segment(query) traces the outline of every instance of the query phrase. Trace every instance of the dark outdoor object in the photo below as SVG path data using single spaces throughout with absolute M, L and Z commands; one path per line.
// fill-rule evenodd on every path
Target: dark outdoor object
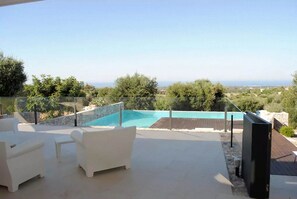
M 241 177 L 240 174 L 240 170 L 239 172 L 240 168 L 240 158 L 236 157 L 234 159 L 235 170 L 235 174 L 237 177 Z
M 4 115 L 3 114 L 2 108 L 2 104 L 0 104 L 0 116 Z
M 249 196 L 253 198 L 263 199 L 265 198 L 269 198 L 270 174 L 271 145 L 271 123 L 264 120 L 251 112 L 247 112 L 244 118 L 244 125 L 242 145 L 242 176 L 245 182 Z
M 36 126 L 38 122 L 37 117 L 37 107 L 35 103 L 34 105 L 34 118 L 35 124 Z
M 77 114 L 76 105 L 74 105 L 74 116 L 75 114 L 74 122 L 74 126 L 77 127 Z

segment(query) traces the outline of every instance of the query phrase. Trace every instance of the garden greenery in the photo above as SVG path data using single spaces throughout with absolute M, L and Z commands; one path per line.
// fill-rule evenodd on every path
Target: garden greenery
M 292 137 L 296 134 L 294 134 L 294 129 L 292 127 L 286 126 L 282 126 L 280 129 L 280 133 L 285 136 L 288 137 Z

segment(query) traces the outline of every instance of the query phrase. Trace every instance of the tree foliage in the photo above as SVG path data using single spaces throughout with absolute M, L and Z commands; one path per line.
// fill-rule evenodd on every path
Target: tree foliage
M 86 95 L 83 90 L 84 88 L 84 84 L 83 82 L 79 82 L 75 77 L 72 76 L 65 79 L 63 79 L 59 82 L 61 83 L 57 85 L 58 95 L 64 97 L 85 97 Z
M 0 96 L 13 96 L 22 90 L 24 82 L 27 80 L 26 74 L 24 72 L 23 62 L 15 59 L 11 57 L 5 57 L 1 51 L 0 54 Z
M 97 91 L 98 95 L 97 93 L 97 97 L 108 97 L 110 94 L 111 96 L 111 94 L 113 90 L 113 88 L 109 87 L 105 87 L 103 88 L 98 88 Z
M 102 88 L 97 88 L 96 91 L 96 96 L 93 97 L 91 101 L 90 99 L 90 104 L 98 106 L 104 106 L 112 103 L 115 102 L 111 100 L 111 99 L 113 88 L 109 87 L 106 87 Z
M 247 97 L 239 101 L 237 106 L 238 106 L 241 111 L 246 112 L 248 111 L 255 112 L 258 110 L 262 110 L 264 108 L 264 104 L 263 104 L 258 100 L 255 98 Z
M 85 92 L 86 98 L 88 101 L 93 101 L 91 100 L 95 97 L 97 97 L 98 93 L 97 89 L 93 86 L 88 84 L 86 84 L 83 89 L 84 94 Z
M 132 76 L 128 75 L 124 77 L 121 77 L 116 80 L 115 87 L 110 94 L 110 97 L 114 103 L 115 102 L 124 101 L 125 103 L 125 108 L 130 109 L 146 110 L 153 109 L 154 107 L 154 103 L 157 92 L 157 83 L 155 78 L 150 78 L 140 74 L 136 73 Z
M 84 97 L 85 95 L 83 90 L 84 86 L 83 82 L 80 82 L 73 77 L 65 78 L 67 79 L 62 79 L 59 77 L 53 77 L 49 75 L 41 75 L 41 79 L 33 75 L 33 84 L 25 86 L 24 92 L 27 96 L 26 110 L 33 111 L 35 106 L 39 112 L 45 113 L 48 115 L 45 117 L 52 117 L 62 115 L 64 111 L 73 111 L 73 107 L 74 97 Z
M 156 98 L 156 100 L 154 104 L 155 111 L 156 110 L 170 110 L 171 106 L 170 108 L 172 101 L 172 99 L 162 95 L 158 95 Z
M 292 137 L 296 134 L 294 134 L 294 129 L 292 127 L 286 126 L 282 126 L 279 131 L 280 131 L 281 134 L 287 137 Z
M 49 75 L 41 75 L 40 79 L 34 75 L 32 80 L 34 84 L 28 85 L 26 85 L 24 90 L 27 96 L 31 96 L 48 97 L 52 96 L 59 97 L 84 97 L 85 95 L 84 90 L 83 92 L 84 87 L 84 83 L 83 82 L 79 82 L 75 77 L 69 77 L 65 79 L 61 79 L 60 77 L 53 77 Z
M 296 129 L 297 125 L 297 72 L 295 72 L 295 74 L 293 76 L 293 83 L 292 87 L 288 88 L 290 89 L 286 91 L 283 93 L 283 98 L 282 103 L 285 111 L 289 113 L 289 125 Z
M 216 110 L 220 108 L 219 104 L 224 96 L 224 87 L 220 84 L 215 84 L 217 85 L 212 84 L 209 80 L 196 80 L 195 82 L 189 83 L 176 83 L 168 87 L 167 92 L 167 96 L 172 99 L 171 104 L 172 109 L 177 110 L 188 110 L 205 111 Z
M 170 105 L 173 110 L 192 110 L 191 98 L 193 98 L 193 85 L 190 83 L 182 83 L 178 82 L 180 83 L 175 83 L 167 88 L 167 90 L 166 94 L 170 100 Z
M 228 89 L 226 96 L 237 106 L 243 108 L 242 112 L 243 111 L 247 111 L 264 109 L 270 112 L 279 112 L 283 111 L 283 107 L 281 102 L 282 100 L 282 96 L 285 91 L 285 87 L 252 87 L 254 88 L 246 87 L 241 87 L 235 88 L 233 87 L 229 88 Z M 236 111 L 238 111 L 234 106 L 230 105 L 229 109 Z

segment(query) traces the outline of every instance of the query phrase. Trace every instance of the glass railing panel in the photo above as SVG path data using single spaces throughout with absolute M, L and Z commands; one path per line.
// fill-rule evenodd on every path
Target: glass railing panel
M 227 99 L 223 98 L 214 102 L 210 103 L 197 98 L 170 98 L 164 95 L 158 95 L 155 97 L 143 97 L 127 98 L 123 97 L 116 99 L 98 97 L 92 99 L 72 97 L 32 97 L 0 98 L 0 111 L 1 115 L 6 115 L 6 117 L 15 117 L 19 118 L 20 122 L 35 123 L 53 125 L 82 126 L 99 126 L 103 127 L 107 126 L 111 127 L 124 126 L 136 126 L 140 128 L 169 129 L 174 129 L 203 130 L 207 129 L 220 130 L 227 125 L 230 130 L 231 115 L 233 116 L 234 124 L 234 128 L 242 128 L 243 113 L 239 110 L 237 106 Z M 227 121 L 225 121 L 225 111 L 227 111 Z
M 230 131 L 231 122 L 231 118 L 233 115 L 233 128 L 235 129 L 239 129 L 239 130 L 243 129 L 243 118 L 245 113 L 236 105 L 236 103 L 227 98 L 225 98 L 226 105 L 225 108 L 227 112 L 228 128 Z
M 123 120 L 123 126 L 136 126 L 139 128 L 147 128 L 158 129 L 169 128 L 168 122 L 169 114 L 169 110 L 166 110 L 166 107 L 159 103 L 162 99 L 165 104 L 167 102 L 162 98 L 158 96 L 156 97 L 147 97 L 125 98 L 121 98 L 124 104 L 124 108 L 122 116 Z
M 78 126 L 90 126 L 111 127 L 115 127 L 120 126 L 120 111 L 123 107 L 122 102 L 116 102 L 118 103 L 104 104 L 106 103 L 96 104 L 91 104 L 88 106 L 82 111 L 77 113 L 78 122 Z M 98 102 L 103 102 L 106 100 L 103 98 L 96 98 L 95 100 Z
M 16 106 L 15 102 L 15 98 L 11 97 L 0 97 L 0 116 L 3 117 L 13 117 L 16 107 L 15 109 L 15 105 Z

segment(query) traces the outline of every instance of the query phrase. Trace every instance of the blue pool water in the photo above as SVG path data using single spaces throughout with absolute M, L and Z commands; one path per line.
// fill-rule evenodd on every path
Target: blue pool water
M 128 110 L 124 110 L 122 114 L 123 119 L 122 124 L 123 127 L 131 126 L 135 126 L 143 128 L 148 128 L 161 118 L 164 117 L 169 117 L 169 111 L 148 111 Z M 215 119 L 224 119 L 224 112 L 211 112 L 191 111 L 172 111 L 172 118 L 194 118 Z M 119 126 L 119 113 L 115 113 L 92 121 L 86 123 L 85 126 Z M 243 113 L 239 112 L 228 112 L 228 119 L 230 119 L 232 113 L 234 120 L 243 120 Z

